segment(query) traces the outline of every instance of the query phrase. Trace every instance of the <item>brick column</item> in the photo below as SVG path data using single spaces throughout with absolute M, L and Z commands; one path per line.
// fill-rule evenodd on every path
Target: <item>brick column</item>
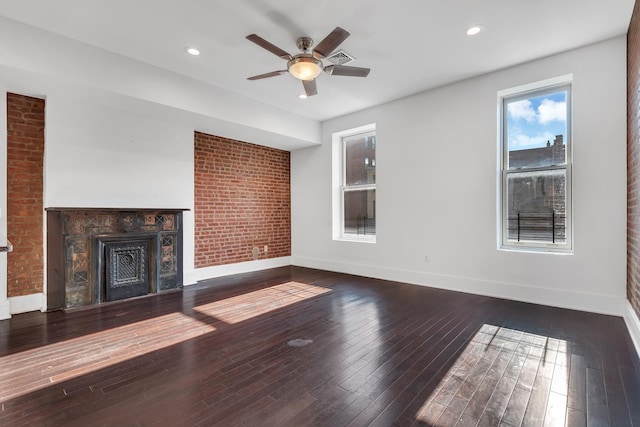
M 7 255 L 7 297 L 20 296 L 43 292 L 44 280 L 43 239 L 43 176 L 45 101 L 41 99 L 8 93 L 7 98 L 7 236 L 14 246 L 14 251 Z

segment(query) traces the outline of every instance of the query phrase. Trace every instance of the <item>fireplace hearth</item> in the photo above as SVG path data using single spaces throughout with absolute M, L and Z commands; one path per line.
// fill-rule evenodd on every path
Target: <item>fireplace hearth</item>
M 182 209 L 106 209 L 54 208 L 47 209 L 47 283 L 48 287 L 47 298 L 49 310 L 78 307 L 146 295 L 182 287 Z

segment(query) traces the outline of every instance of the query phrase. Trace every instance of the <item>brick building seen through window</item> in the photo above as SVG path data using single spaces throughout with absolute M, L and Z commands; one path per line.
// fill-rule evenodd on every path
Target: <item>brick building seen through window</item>
M 375 192 L 376 174 L 376 140 L 375 131 L 372 131 L 343 138 L 343 183 L 344 235 L 375 235 L 376 231 L 376 196 Z
M 546 170 L 529 172 L 525 172 L 509 176 L 507 190 L 508 239 L 518 241 L 529 240 L 556 243 L 566 243 L 566 181 L 564 171 Z M 511 169 L 544 167 L 565 163 L 566 153 L 566 147 L 563 135 L 556 135 L 553 142 L 548 141 L 546 147 L 509 151 L 509 165 Z

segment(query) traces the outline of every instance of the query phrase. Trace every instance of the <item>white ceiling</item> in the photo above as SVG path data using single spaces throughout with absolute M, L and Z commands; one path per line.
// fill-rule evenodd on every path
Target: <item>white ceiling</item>
M 223 1 L 208 0 L 0 0 L 0 15 L 154 65 L 240 94 L 315 120 L 324 120 L 460 80 L 624 34 L 628 27 L 634 0 L 412 0 L 394 1 L 372 0 L 243 0 Z M 302 101 L 296 96 L 303 91 L 301 83 L 288 75 L 250 82 L 245 77 L 286 68 L 286 62 L 245 39 L 246 34 L 255 33 L 292 54 L 298 53 L 295 42 L 299 36 L 308 36 L 318 42 L 338 25 L 352 34 L 340 47 L 358 59 L 350 65 L 372 68 L 369 78 L 359 78 L 323 75 L 318 77 L 318 95 Z M 465 36 L 465 29 L 472 24 L 482 24 L 486 30 L 476 37 Z M 199 57 L 187 56 L 184 51 L 186 45 L 198 46 L 202 53 Z

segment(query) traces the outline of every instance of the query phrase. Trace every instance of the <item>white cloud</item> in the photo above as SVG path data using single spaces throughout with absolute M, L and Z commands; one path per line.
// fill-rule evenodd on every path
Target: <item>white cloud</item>
M 511 151 L 531 148 L 535 148 L 544 147 L 548 141 L 553 143 L 555 136 L 550 132 L 545 132 L 545 133 L 532 136 L 520 133 L 514 135 L 510 135 L 509 140 L 509 148 Z
M 524 119 L 529 122 L 535 121 L 537 115 L 533 108 L 531 102 L 526 99 L 520 101 L 512 102 L 508 104 L 508 112 L 511 117 L 516 120 L 520 119 Z
M 534 109 L 530 100 L 526 99 L 521 101 L 513 102 L 508 104 L 508 113 L 513 120 L 523 119 L 530 123 L 535 122 L 542 124 L 545 124 L 554 121 L 566 121 L 566 101 L 557 102 L 550 99 L 544 99 L 536 109 Z
M 544 124 L 553 121 L 566 121 L 566 102 L 556 102 L 552 100 L 548 99 L 544 99 L 541 103 L 538 108 L 538 123 Z

